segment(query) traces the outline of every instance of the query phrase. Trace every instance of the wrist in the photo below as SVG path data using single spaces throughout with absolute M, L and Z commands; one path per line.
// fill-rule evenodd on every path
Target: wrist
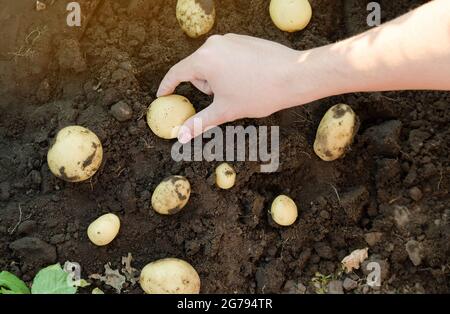
M 293 92 L 295 105 L 305 104 L 320 99 L 341 94 L 346 93 L 350 74 L 347 72 L 352 69 L 345 65 L 345 60 L 340 58 L 339 54 L 332 51 L 332 45 L 304 51 L 296 51 L 296 57 L 295 66 L 292 67 L 291 74 L 292 76 L 291 81 L 295 83 L 290 85 L 295 89 Z

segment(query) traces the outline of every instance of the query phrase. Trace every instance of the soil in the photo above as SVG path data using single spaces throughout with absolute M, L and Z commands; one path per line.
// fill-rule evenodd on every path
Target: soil
M 83 277 L 103 272 L 105 263 L 120 269 L 121 258 L 131 252 L 134 267 L 138 269 L 159 258 L 176 257 L 189 261 L 201 275 L 203 293 L 247 293 L 316 292 L 312 280 L 317 274 L 332 275 L 333 280 L 328 288 L 342 290 L 342 280 L 354 293 L 408 292 L 448 293 L 450 280 L 450 198 L 448 192 L 450 184 L 450 94 L 443 92 L 399 92 L 343 95 L 279 113 L 265 119 L 240 121 L 235 124 L 254 125 L 281 125 L 280 170 L 273 174 L 261 174 L 257 163 L 243 162 L 235 163 L 238 176 L 237 186 L 229 191 L 220 191 L 213 184 L 212 176 L 217 162 L 174 162 L 169 154 L 173 142 L 157 139 L 145 123 L 145 110 L 152 101 L 161 78 L 171 66 L 200 46 L 206 38 L 188 39 L 178 27 L 174 12 L 176 0 L 81 1 L 83 16 L 82 27 L 66 27 L 66 1 L 44 1 L 48 8 L 37 12 L 30 1 L 0 1 L 0 97 L 0 270 L 9 270 L 29 282 L 40 268 L 51 263 L 70 261 L 81 263 Z M 217 8 L 217 22 L 212 33 L 240 33 L 273 40 L 297 49 L 308 49 L 342 39 L 366 29 L 366 0 L 311 0 L 315 15 L 306 30 L 293 34 L 282 33 L 273 26 L 268 13 L 268 0 L 223 0 Z M 88 182 L 77 184 L 63 182 L 51 174 L 46 163 L 47 150 L 59 128 L 74 124 L 88 127 L 101 138 L 105 155 L 101 170 Z M 352 148 L 343 159 L 329 163 L 321 162 L 311 150 L 316 129 L 323 113 L 335 103 L 347 103 L 358 113 L 362 125 Z M 157 184 L 170 175 L 185 175 L 192 184 L 192 195 L 187 207 L 175 216 L 161 217 L 150 208 L 150 197 Z M 367 273 L 360 270 L 348 276 L 340 273 L 340 260 L 354 250 L 369 247 L 369 260 L 379 260 L 382 266 L 383 284 L 379 289 L 368 289 L 363 279 Z M 111 211 L 120 216 L 122 224 L 119 236 L 107 247 L 95 248 L 86 235 L 87 226 L 98 216 Z M 291 195 L 300 209 L 298 221 L 290 228 L 279 228 L 269 221 L 268 212 L 272 200 L 280 193 Z M 413 0 L 382 0 L 383 21 L 390 20 L 425 2 Z M 185 83 L 176 92 L 190 98 L 198 111 L 212 100 Z M 127 283 L 123 293 L 143 293 L 139 286 Z M 112 293 L 116 290 L 93 280 L 92 284 Z

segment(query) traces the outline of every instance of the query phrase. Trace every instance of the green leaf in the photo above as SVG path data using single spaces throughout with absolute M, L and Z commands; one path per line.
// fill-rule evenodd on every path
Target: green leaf
M 26 285 L 23 281 L 16 276 L 11 273 L 6 271 L 2 271 L 0 274 L 0 294 L 29 294 L 30 292 L 29 288 Z
M 60 264 L 49 266 L 39 271 L 34 279 L 31 291 L 33 295 L 34 294 L 75 294 L 77 291 L 77 287 L 73 285 L 73 281 L 69 274 L 63 270 Z

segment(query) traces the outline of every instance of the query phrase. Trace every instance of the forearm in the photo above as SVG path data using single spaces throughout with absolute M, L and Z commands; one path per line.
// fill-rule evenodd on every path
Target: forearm
M 362 34 L 334 44 L 308 51 L 301 52 L 298 60 L 299 72 L 307 73 L 311 78 L 309 83 L 310 93 L 310 98 L 320 98 L 343 93 L 397 90 L 450 90 L 450 0 L 435 0 L 397 19 Z

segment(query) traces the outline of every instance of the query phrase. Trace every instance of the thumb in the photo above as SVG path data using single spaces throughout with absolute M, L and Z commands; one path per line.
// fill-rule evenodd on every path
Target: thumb
M 194 138 L 209 130 L 226 122 L 228 122 L 223 108 L 216 103 L 212 103 L 212 104 L 189 119 L 188 119 L 180 129 L 178 135 L 178 139 L 180 143 L 185 144 L 192 140 Z

